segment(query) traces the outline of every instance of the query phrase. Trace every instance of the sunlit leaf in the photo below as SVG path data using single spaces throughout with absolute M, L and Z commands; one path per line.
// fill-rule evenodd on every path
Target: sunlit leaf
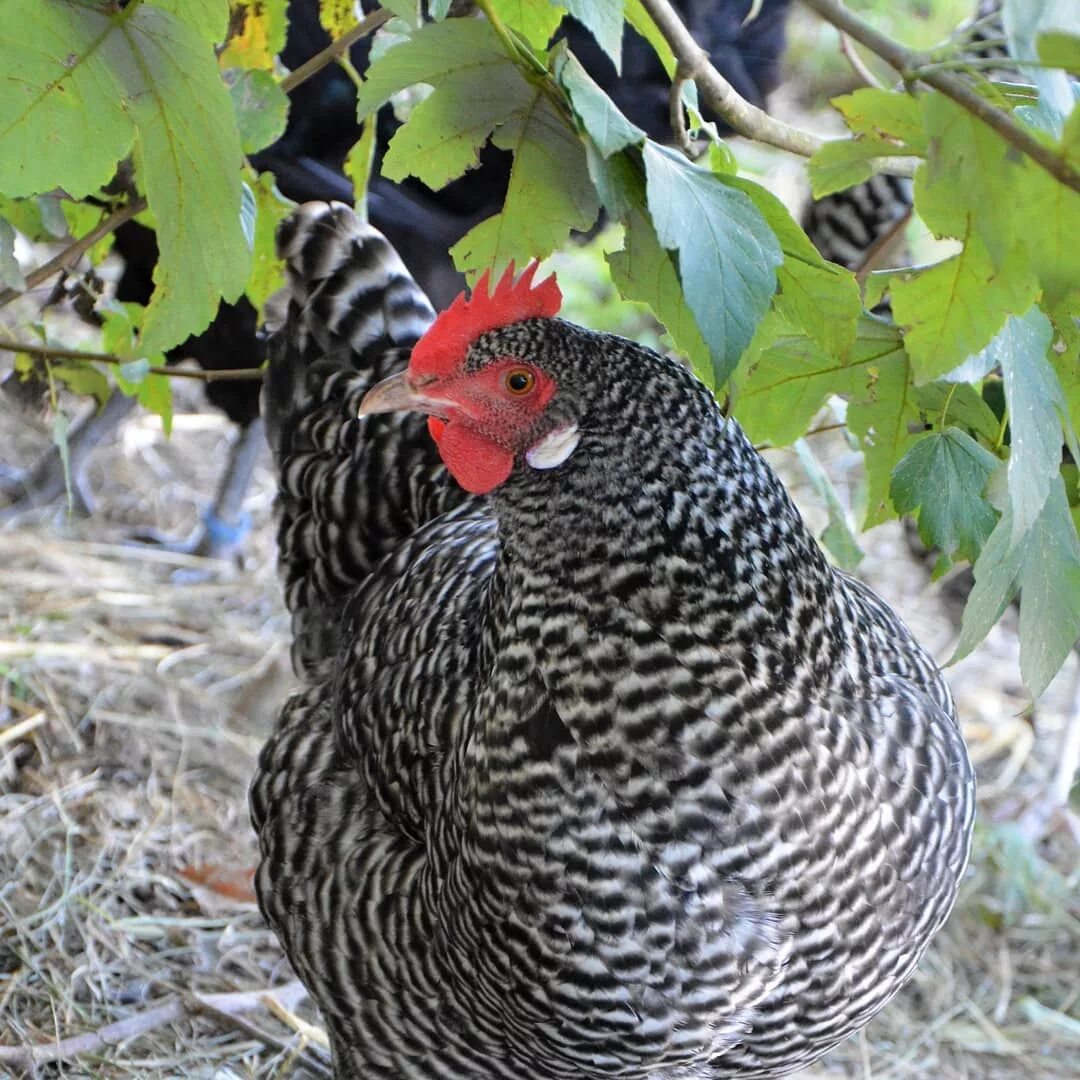
M 680 278 L 687 301 L 711 353 L 715 386 L 722 386 L 734 369 L 769 304 L 776 285 L 776 268 L 784 259 L 778 243 L 758 209 L 744 192 L 736 190 L 708 171 L 695 166 L 675 152 L 648 141 L 643 150 L 646 174 L 648 205 L 659 241 L 665 248 L 678 253 Z

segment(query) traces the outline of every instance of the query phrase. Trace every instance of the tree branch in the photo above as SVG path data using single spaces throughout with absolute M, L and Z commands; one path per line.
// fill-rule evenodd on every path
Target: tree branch
M 126 206 L 116 211 L 93 229 L 38 268 L 26 275 L 26 292 L 45 281 L 51 276 L 77 262 L 89 248 L 146 209 L 148 203 L 142 198 L 137 198 Z M 15 289 L 6 289 L 0 292 L 0 307 L 4 306 L 25 293 Z
M 185 997 L 175 997 L 153 1008 L 108 1025 L 96 1031 L 54 1042 L 21 1046 L 0 1046 L 0 1063 L 19 1069 L 29 1069 L 45 1063 L 68 1060 L 80 1055 L 99 1052 L 109 1046 L 159 1028 L 182 1017 L 206 1010 L 212 1013 L 232 1015 L 253 1011 L 272 999 L 291 1010 L 307 996 L 307 991 L 298 980 L 270 990 L 251 992 L 219 993 L 194 993 Z
M 378 8 L 349 30 L 291 72 L 280 81 L 281 90 L 289 93 L 347 52 L 352 45 L 385 24 L 394 14 L 385 8 Z
M 113 365 L 125 365 L 133 362 L 133 358 L 124 358 L 109 354 L 29 343 L 0 341 L 0 350 L 4 351 L 22 353 L 48 360 L 67 360 L 79 362 L 95 362 Z M 206 382 L 233 381 L 257 381 L 263 378 L 262 369 L 231 369 L 194 371 L 167 366 L 150 366 L 149 373 L 174 378 L 186 378 Z
M 669 0 L 642 0 L 642 4 L 671 48 L 679 64 L 679 76 L 695 81 L 703 100 L 739 134 L 808 158 L 824 144 L 822 139 L 777 120 L 741 97 L 714 66 L 705 50 L 698 45 Z
M 1061 155 L 1038 140 L 1007 113 L 993 106 L 960 78 L 943 71 L 921 70 L 927 66 L 927 60 L 918 52 L 905 48 L 883 34 L 850 10 L 839 0 L 803 0 L 804 5 L 841 31 L 860 43 L 894 67 L 906 81 L 920 80 L 940 91 L 993 129 L 1008 142 L 1065 185 L 1080 193 L 1080 173 Z M 642 0 L 648 7 L 653 0 Z

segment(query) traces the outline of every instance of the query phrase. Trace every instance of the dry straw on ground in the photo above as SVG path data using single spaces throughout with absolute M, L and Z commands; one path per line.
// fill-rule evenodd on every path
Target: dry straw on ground
M 130 529 L 153 524 L 180 532 L 191 526 L 224 452 L 226 429 L 214 416 L 185 414 L 169 443 L 151 420 L 134 421 L 96 457 L 91 479 L 101 504 L 93 521 L 67 520 L 62 513 L 7 526 L 0 536 L 0 1077 L 288 1077 L 329 1075 L 317 1019 L 250 899 L 247 874 L 257 858 L 246 807 L 246 789 L 259 748 L 290 683 L 287 626 L 273 566 L 272 481 L 263 470 L 248 503 L 254 527 L 243 567 L 209 563 L 129 544 Z M 1063 1080 L 1078 1074 L 1080 1027 L 1076 842 L 1060 815 L 1050 818 L 1048 836 L 1033 845 L 1016 824 L 1050 783 L 1073 692 L 1073 669 L 1060 676 L 1032 722 L 1023 713 L 1013 635 L 1002 628 L 974 658 L 950 672 L 984 784 L 977 849 L 958 909 L 909 988 L 871 1026 L 807 1075 L 882 1080 Z M 877 530 L 864 568 L 941 658 L 947 655 L 953 630 L 896 531 Z M 3 457 L 28 460 L 44 438 L 7 414 L 0 417 Z

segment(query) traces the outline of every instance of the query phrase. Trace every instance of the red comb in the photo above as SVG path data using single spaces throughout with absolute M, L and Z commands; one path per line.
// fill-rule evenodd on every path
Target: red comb
M 489 291 L 490 273 L 485 270 L 469 297 L 463 292 L 437 318 L 413 349 L 409 370 L 412 375 L 446 376 L 458 367 L 472 343 L 484 332 L 530 318 L 554 317 L 561 307 L 562 295 L 554 275 L 550 276 L 534 287 L 532 283 L 539 264 L 534 259 L 515 282 L 514 277 L 514 262 L 510 263 L 493 291 Z

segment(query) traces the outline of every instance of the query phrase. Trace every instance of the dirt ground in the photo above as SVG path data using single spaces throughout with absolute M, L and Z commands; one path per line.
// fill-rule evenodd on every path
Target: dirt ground
M 0 1076 L 262 1078 L 328 1075 L 317 1019 L 252 902 L 246 876 L 256 859 L 245 794 L 260 745 L 290 685 L 288 630 L 274 569 L 271 477 L 265 459 L 246 504 L 253 525 L 241 564 L 212 563 L 130 543 L 131 530 L 152 525 L 181 535 L 193 526 L 228 446 L 229 430 L 191 391 L 183 392 L 174 437 L 165 441 L 155 417 L 132 418 L 95 456 L 90 478 L 99 503 L 94 518 L 70 518 L 61 509 L 6 525 L 0 540 Z M 955 1080 L 1065 1080 L 1078 1075 L 1080 1024 L 1076 838 L 1058 814 L 1036 842 L 1038 801 L 1051 787 L 1066 719 L 1074 708 L 1076 665 L 1072 661 L 1031 717 L 1020 685 L 1011 616 L 974 656 L 948 671 L 982 780 L 976 853 L 956 912 L 905 992 L 859 1037 L 840 1047 L 807 1076 Z M 956 633 L 922 566 L 912 560 L 897 528 L 882 528 L 867 536 L 863 574 L 893 602 L 940 659 L 947 657 Z M 0 445 L 5 460 L 28 461 L 49 442 L 43 425 L 0 409 Z M 817 507 L 784 454 L 776 458 L 813 515 Z M 829 469 L 841 478 L 857 465 L 840 447 Z M 271 987 L 284 988 L 273 1002 L 263 995 Z

